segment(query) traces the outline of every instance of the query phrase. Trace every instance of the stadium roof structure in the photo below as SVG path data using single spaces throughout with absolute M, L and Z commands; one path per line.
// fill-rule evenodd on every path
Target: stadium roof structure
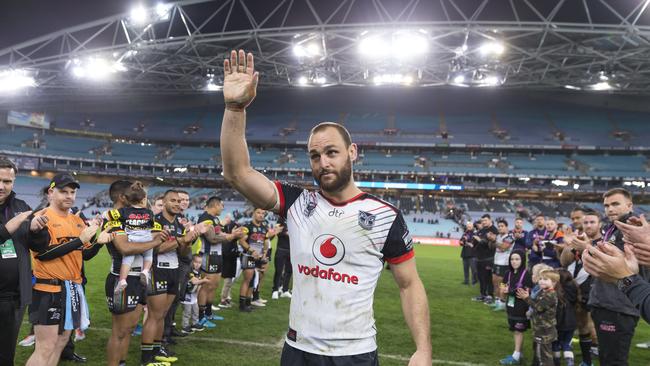
M 270 88 L 346 86 L 369 86 L 377 84 L 406 84 L 412 87 L 460 86 L 541 89 L 564 88 L 650 95 L 650 0 L 327 0 L 222 0 L 216 1 L 188 0 L 142 8 L 65 29 L 0 50 L 0 76 L 19 72 L 34 78 L 34 85 L 18 95 L 50 97 L 70 95 L 178 94 L 216 91 L 220 87 L 222 62 L 229 50 L 242 48 L 256 55 L 256 67 L 261 73 L 261 87 Z

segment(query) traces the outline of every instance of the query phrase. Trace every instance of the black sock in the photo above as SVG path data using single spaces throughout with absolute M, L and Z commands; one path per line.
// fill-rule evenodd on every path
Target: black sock
M 206 305 L 199 305 L 199 314 L 198 316 L 199 320 L 203 319 L 205 317 L 206 311 Z
M 257 290 L 253 290 L 253 301 L 255 301 L 259 300 L 259 291 Z
M 206 303 L 205 308 L 205 315 L 209 317 L 210 316 L 212 316 L 212 303 Z
M 154 340 L 153 344 L 152 345 L 152 352 L 154 356 L 159 354 L 161 349 L 162 341 L 160 340 Z
M 152 344 L 148 344 L 142 343 L 141 346 L 141 362 L 142 364 L 146 364 L 150 362 L 153 358 L 153 346 Z
M 588 364 L 592 364 L 591 350 L 592 344 L 591 336 L 590 334 L 586 334 L 584 335 L 580 335 L 579 338 L 580 342 L 579 342 L 582 355 L 582 360 L 583 362 Z
M 251 297 L 247 297 L 246 300 L 246 304 L 247 306 L 251 306 L 252 299 Z
M 239 302 L 240 308 L 243 308 L 247 306 L 247 302 L 248 298 L 244 296 L 240 296 L 239 298 Z
M 118 366 L 126 366 L 126 360 L 120 360 Z

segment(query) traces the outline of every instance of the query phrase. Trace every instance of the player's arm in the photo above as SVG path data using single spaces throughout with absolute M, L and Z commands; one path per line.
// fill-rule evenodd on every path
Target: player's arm
M 416 351 L 411 358 L 409 365 L 431 365 L 432 355 L 432 351 L 430 333 L 430 323 L 428 302 L 425 290 L 417 272 L 414 257 L 403 262 L 396 264 L 391 264 L 391 271 L 400 290 L 400 295 L 403 313 L 408 326 L 416 346 Z
M 270 247 L 270 241 L 271 240 L 268 239 L 264 240 L 263 249 L 262 257 L 265 258 L 266 258 L 268 251 Z
M 224 113 L 220 140 L 224 179 L 234 188 L 249 200 L 254 206 L 270 210 L 278 211 L 278 195 L 274 184 L 265 176 L 252 168 L 245 137 L 246 121 L 246 108 L 255 98 L 259 74 L 254 71 L 254 59 L 251 53 L 246 54 L 242 49 L 237 52 L 233 50 L 229 59 L 224 60 L 224 80 L 223 93 L 226 107 Z
M 96 240 L 96 234 L 99 227 L 96 223 L 87 227 L 80 233 L 78 238 L 73 239 L 67 242 L 59 244 L 51 245 L 36 252 L 35 258 L 43 261 L 52 260 L 63 256 L 75 250 L 82 249 L 83 245 L 94 244 Z

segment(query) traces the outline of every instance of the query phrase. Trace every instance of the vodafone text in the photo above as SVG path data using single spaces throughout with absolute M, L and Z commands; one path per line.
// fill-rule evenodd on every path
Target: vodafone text
M 345 273 L 341 273 L 334 270 L 334 268 L 325 269 L 321 269 L 318 265 L 314 267 L 311 267 L 298 264 L 298 271 L 306 276 L 310 276 L 326 280 L 330 280 L 336 282 L 343 282 L 350 283 L 356 285 L 358 284 L 358 277 L 354 275 L 350 275 Z

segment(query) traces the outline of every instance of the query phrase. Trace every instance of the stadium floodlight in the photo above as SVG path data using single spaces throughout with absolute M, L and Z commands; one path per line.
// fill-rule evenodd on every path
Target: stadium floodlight
M 453 83 L 456 84 L 463 84 L 465 81 L 465 76 L 463 75 L 456 75 L 453 79 Z
M 11 69 L 13 70 L 0 71 L 0 92 L 11 92 L 30 87 L 36 86 L 36 82 L 34 78 L 29 71 L 22 69 Z
M 155 8 L 156 20 L 159 21 L 165 21 L 169 20 L 171 15 L 171 11 L 173 7 L 173 4 L 169 3 L 158 3 Z
M 505 49 L 505 47 L 502 42 L 490 41 L 483 44 L 479 47 L 479 53 L 484 56 L 493 56 L 497 57 L 504 53 Z
M 148 18 L 148 11 L 144 6 L 140 4 L 131 9 L 129 19 L 128 19 L 130 24 L 138 26 L 146 25 Z
M 613 87 L 609 82 L 603 81 L 591 85 L 590 84 L 589 89 L 598 91 L 602 91 L 614 89 L 614 85 Z
M 104 58 L 98 57 L 90 57 L 83 60 L 77 59 L 73 59 L 71 63 L 72 67 L 71 71 L 74 77 L 81 79 L 87 79 L 99 81 L 102 80 L 106 80 L 112 74 L 119 72 L 123 72 L 127 70 L 126 66 L 118 61 L 109 61 Z
M 393 74 L 379 74 L 374 76 L 373 81 L 376 85 L 391 84 L 396 84 L 409 85 L 413 83 L 414 79 L 411 75 L 404 74 L 398 73 Z
M 300 76 L 297 81 L 298 81 L 298 85 L 304 86 L 307 85 L 309 80 L 308 79 L 306 76 Z
M 429 44 L 425 30 L 414 31 L 406 30 L 401 30 L 391 33 L 386 33 L 366 35 L 364 31 L 363 37 L 359 43 L 359 53 L 365 58 L 375 61 L 384 61 L 391 58 L 403 61 L 414 56 L 422 55 L 427 53 L 429 48 Z
M 578 190 L 580 188 L 580 184 L 576 183 L 573 184 L 573 189 L 576 190 Z
M 295 57 L 297 57 L 300 63 L 313 64 L 322 61 L 326 55 L 325 43 L 322 35 L 315 33 L 310 34 L 294 36 L 294 44 L 292 49 Z
M 561 187 L 566 186 L 568 186 L 569 182 L 564 180 L 556 179 L 551 182 L 553 185 Z
M 530 179 L 529 177 L 519 177 L 518 180 L 523 182 L 527 182 L 531 180 Z
M 569 84 L 565 85 L 564 84 L 564 88 L 572 90 L 582 90 L 582 88 L 577 86 L 571 85 L 567 85 Z
M 210 91 L 218 91 L 222 89 L 222 86 L 215 84 L 213 80 L 209 80 L 207 84 L 206 85 L 205 90 Z

